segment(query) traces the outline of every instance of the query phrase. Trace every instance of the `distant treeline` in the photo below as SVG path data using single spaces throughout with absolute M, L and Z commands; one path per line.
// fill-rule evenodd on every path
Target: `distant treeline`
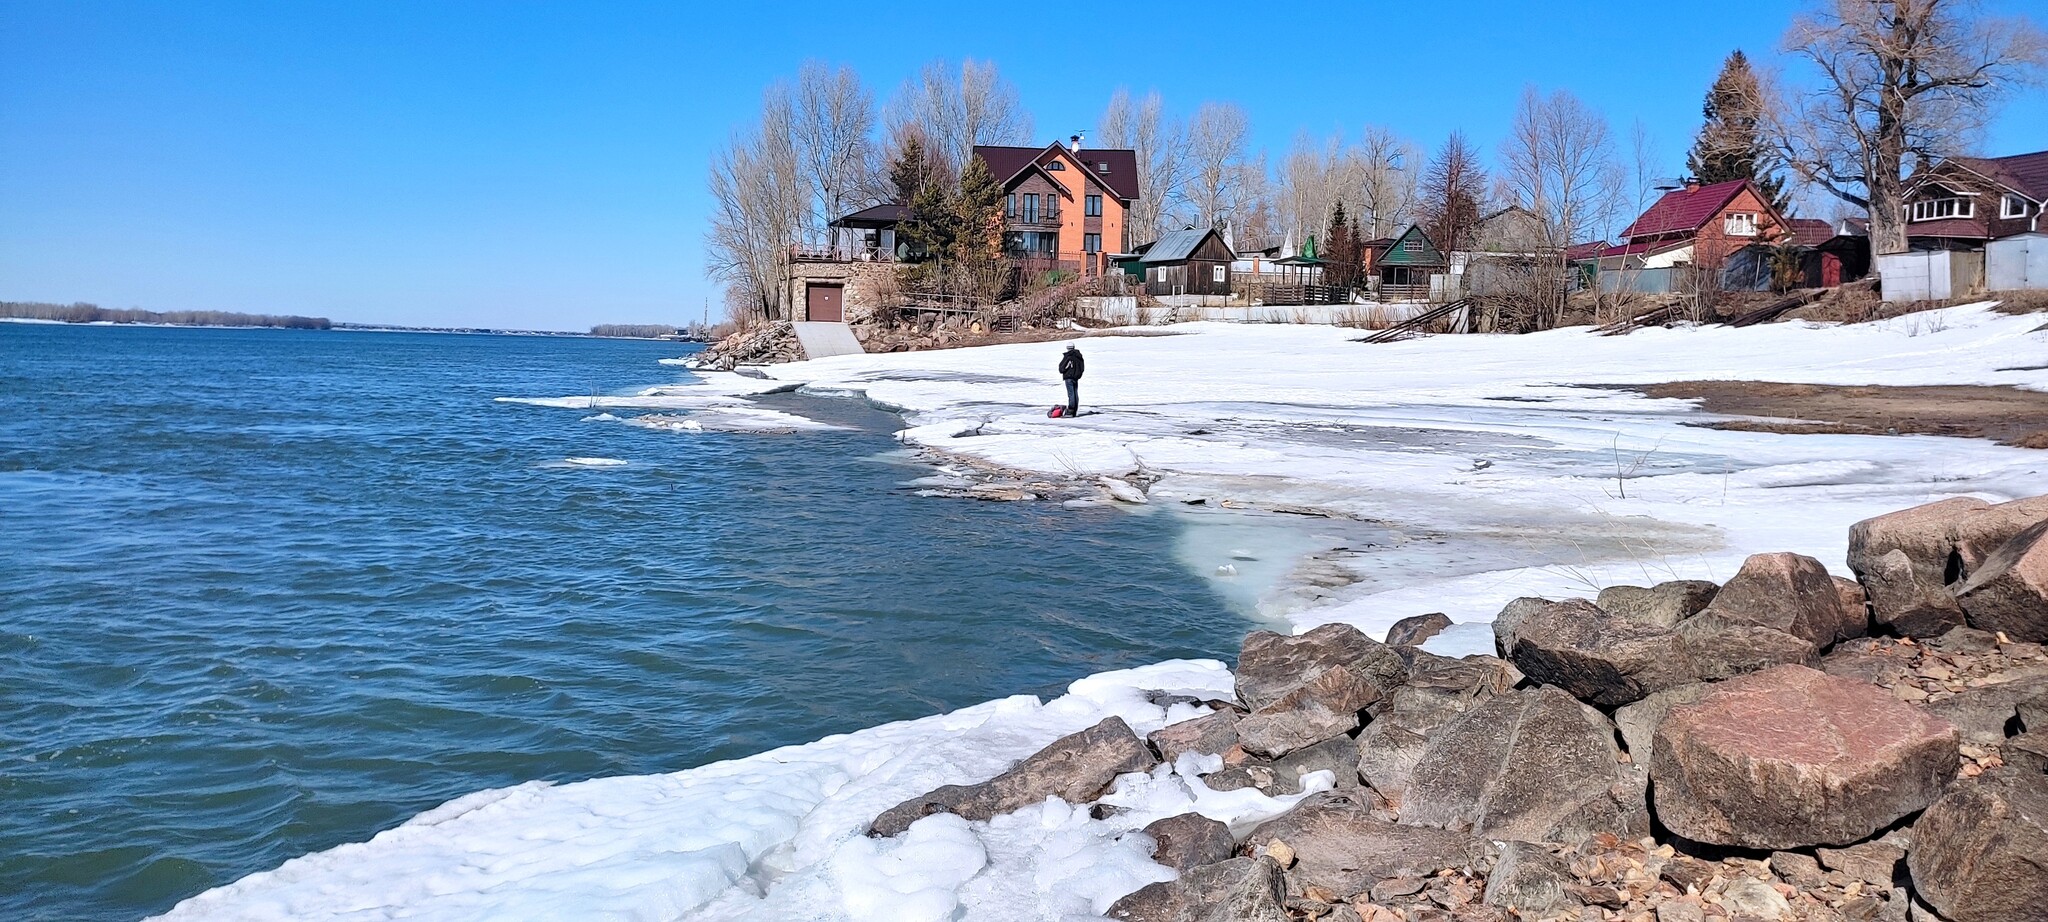
M 332 325 L 327 318 L 270 315 L 217 311 L 175 311 L 161 312 L 133 309 L 111 309 L 88 303 L 61 304 L 37 302 L 0 302 L 0 318 L 17 318 L 80 323 L 143 323 L 200 326 L 261 327 L 328 330 Z
M 679 328 L 671 325 L 649 324 L 599 324 L 590 328 L 590 335 L 597 337 L 632 338 L 645 338 L 650 339 L 673 335 L 681 332 Z

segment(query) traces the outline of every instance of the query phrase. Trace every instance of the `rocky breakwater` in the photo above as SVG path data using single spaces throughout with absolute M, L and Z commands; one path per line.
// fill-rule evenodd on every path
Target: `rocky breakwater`
M 1449 622 L 1439 614 L 1403 620 L 1382 644 L 1346 625 L 1326 625 L 1293 637 L 1261 632 L 1246 638 L 1236 669 L 1235 700 L 1202 702 L 1210 711 L 1140 738 L 1117 719 L 1063 739 L 987 783 L 939 789 L 882 814 L 869 834 L 892 836 L 933 812 L 980 819 L 1056 796 L 1109 817 L 1120 776 L 1168 764 L 1211 791 L 1250 789 L 1277 796 L 1318 789 L 1284 813 L 1242 830 L 1192 812 L 1132 830 L 1177 877 L 1126 894 L 1106 914 L 1131 922 L 1617 920 L 1632 922 L 1941 920 L 1961 922 L 2048 920 L 2048 617 L 2048 497 L 1996 505 L 1956 499 L 1864 521 L 1850 532 L 1851 582 L 1799 554 L 1757 554 L 1723 585 L 1693 581 L 1605 589 L 1595 600 L 1517 599 L 1496 618 L 1497 655 L 1446 659 L 1418 647 Z

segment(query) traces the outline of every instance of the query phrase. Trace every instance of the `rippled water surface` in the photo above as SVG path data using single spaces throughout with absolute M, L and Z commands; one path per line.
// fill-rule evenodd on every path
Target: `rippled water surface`
M 920 470 L 886 459 L 896 419 L 853 402 L 792 398 L 784 407 L 853 427 L 844 431 L 782 435 L 665 432 L 584 420 L 582 412 L 492 402 L 493 396 L 619 393 L 684 377 L 654 360 L 678 353 L 675 344 L 529 337 L 0 325 L 0 918 L 132 919 L 299 854 L 365 838 L 458 794 L 525 781 L 668 771 L 1020 692 L 1050 693 L 1083 674 L 1176 656 L 1216 656 L 1233 649 L 1245 624 L 1167 552 L 1175 525 L 1168 517 L 913 497 L 901 485 Z M 565 467 L 566 457 L 622 458 L 623 467 Z

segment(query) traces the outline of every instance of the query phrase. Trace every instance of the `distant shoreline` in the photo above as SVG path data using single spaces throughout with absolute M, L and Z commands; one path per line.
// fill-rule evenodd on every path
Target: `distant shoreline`
M 0 323 L 86 327 L 111 327 L 189 329 L 236 329 L 323 332 L 427 333 L 461 335 L 499 335 L 634 340 L 653 342 L 692 343 L 702 344 L 706 340 L 645 337 L 598 336 L 587 332 L 486 328 L 421 327 L 343 322 L 332 322 L 324 327 L 296 327 L 267 324 L 183 323 L 159 321 L 70 320 L 25 317 L 0 317 Z

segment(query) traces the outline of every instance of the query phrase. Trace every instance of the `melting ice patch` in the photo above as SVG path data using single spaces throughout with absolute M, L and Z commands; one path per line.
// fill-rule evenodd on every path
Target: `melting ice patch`
M 624 466 L 629 463 L 625 460 L 601 457 L 581 456 L 573 456 L 563 459 L 563 464 L 579 467 L 613 467 Z

